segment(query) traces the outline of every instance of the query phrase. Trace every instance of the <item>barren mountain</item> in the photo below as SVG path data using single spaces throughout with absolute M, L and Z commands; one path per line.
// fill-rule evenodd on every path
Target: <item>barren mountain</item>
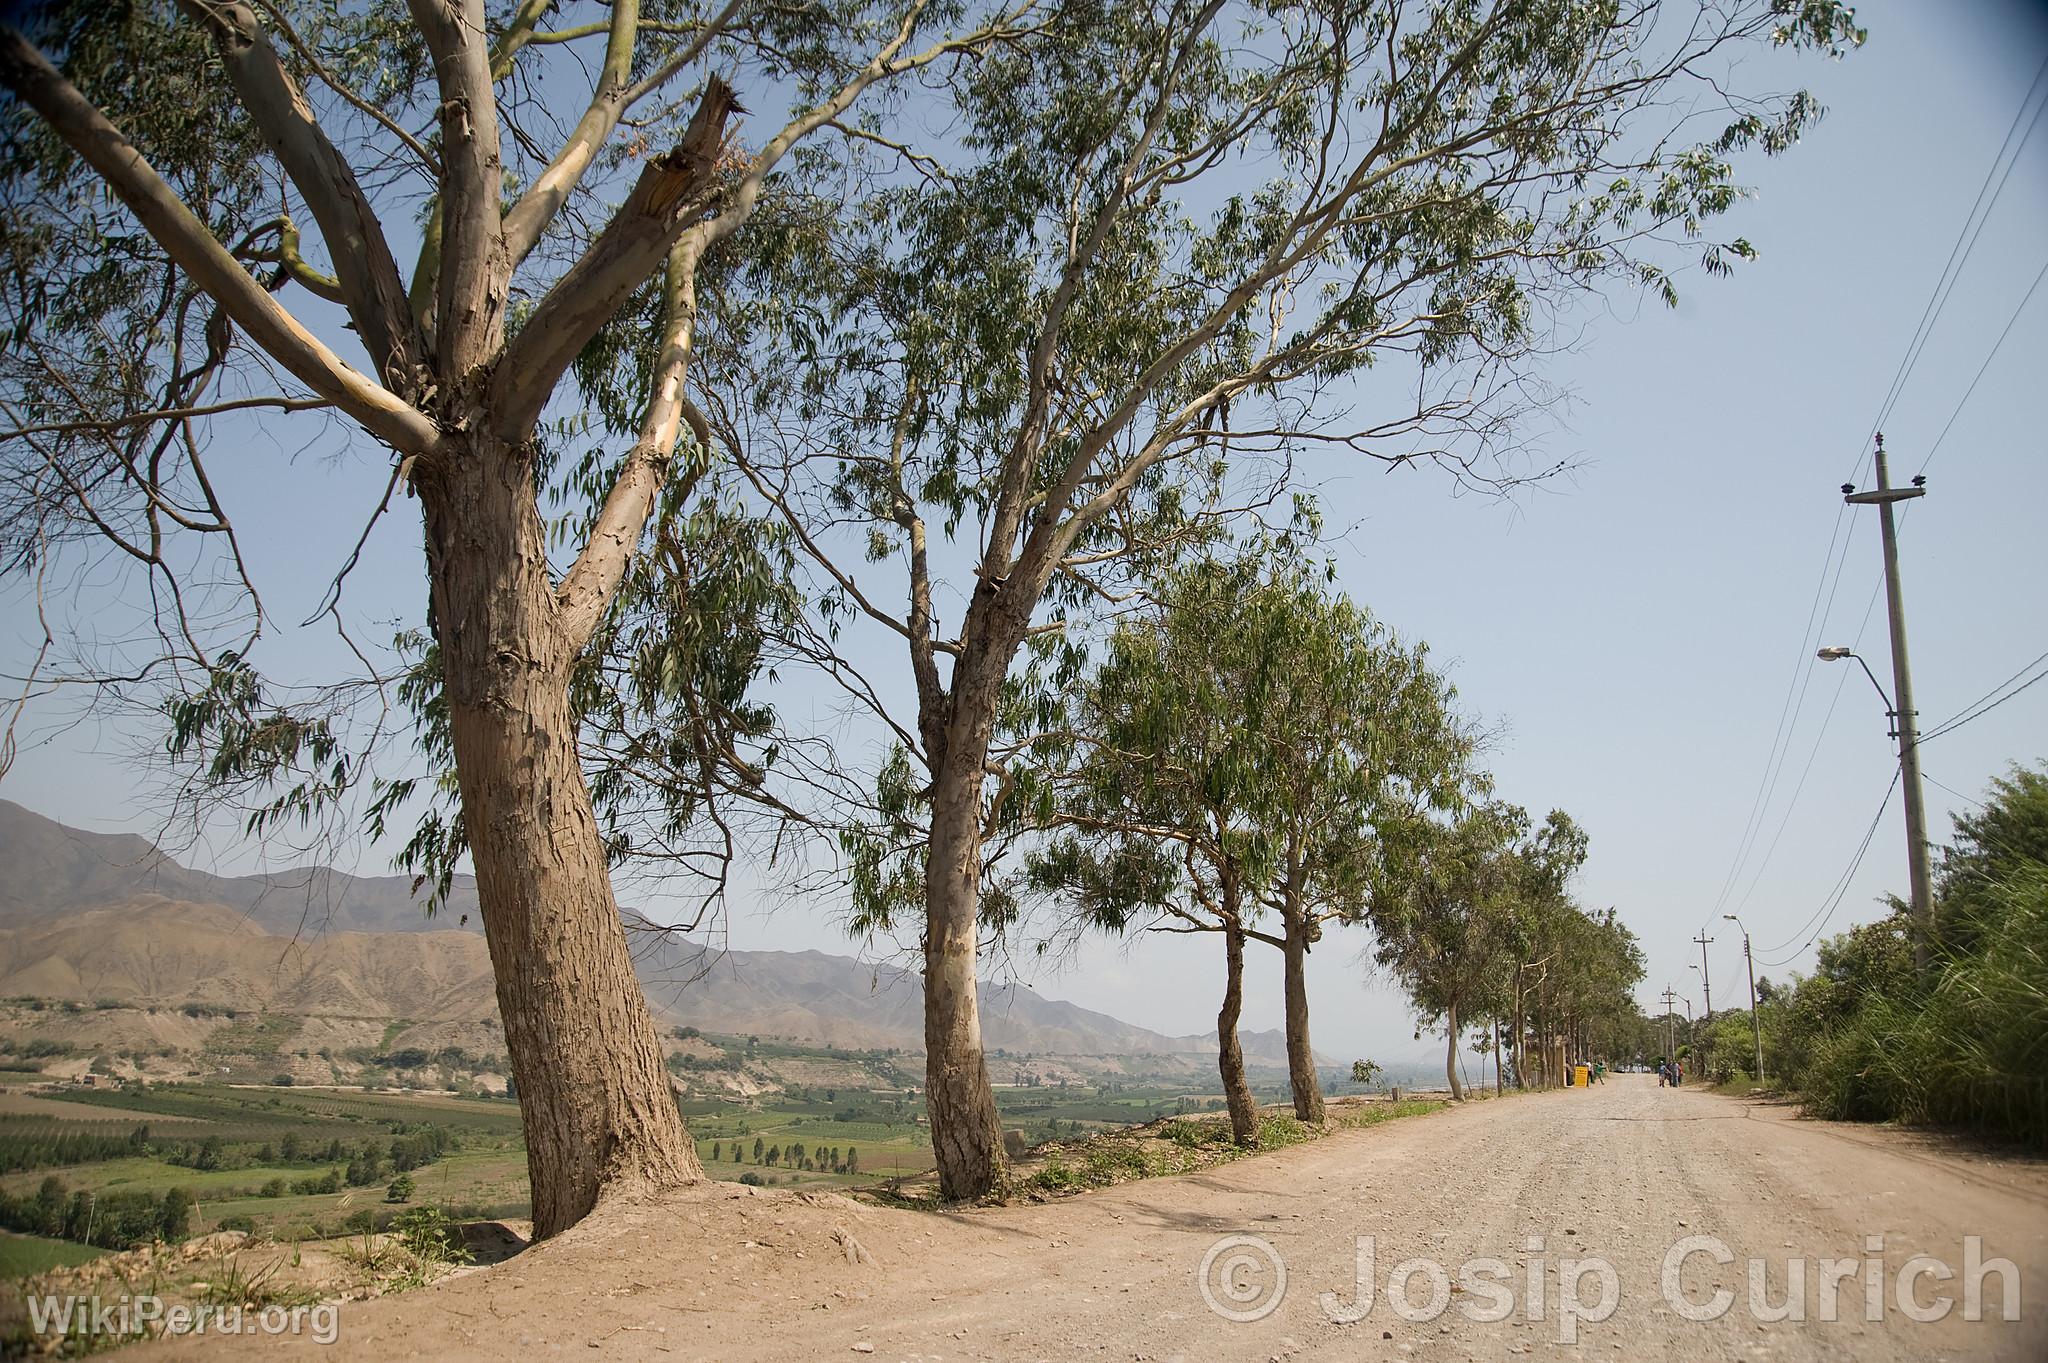
M 496 1022 L 496 1003 L 471 880 L 462 877 L 449 907 L 429 920 L 405 877 L 357 877 L 322 866 L 234 878 L 187 869 L 144 838 L 77 831 L 0 800 L 0 997 L 137 1005 L 175 1010 L 188 1005 L 313 1017 L 455 1023 Z M 901 968 L 812 951 L 708 953 L 686 939 L 653 930 L 629 911 L 640 973 L 651 1004 L 666 1024 L 856 1049 L 922 1050 L 921 994 L 916 977 Z M 1023 984 L 987 984 L 984 999 L 985 1039 L 991 1050 L 1059 1056 L 1199 1059 L 1216 1051 L 1213 1036 L 1171 1037 L 1045 996 Z M 1245 1034 L 1249 1060 L 1285 1063 L 1279 1032 Z

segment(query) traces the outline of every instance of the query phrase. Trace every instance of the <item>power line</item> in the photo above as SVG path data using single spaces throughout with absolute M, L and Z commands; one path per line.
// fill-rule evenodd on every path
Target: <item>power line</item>
M 2046 99 L 2029 120 L 2028 111 L 2048 74 L 2048 57 L 2043 57 L 1970 207 L 1872 424 L 1871 435 L 1883 426 L 1904 390 L 1960 276 L 2020 157 L 2048 108 Z M 1802 714 L 1814 663 L 1812 648 L 1816 615 L 1825 631 L 1847 562 L 1849 543 L 1841 536 L 1844 509 L 1840 507 L 1801 638 L 1801 657 L 1790 679 L 1756 794 L 1722 887 L 1700 931 L 1720 914 L 1755 849 Z M 1817 732 L 1813 749 L 1741 903 L 1747 903 L 1787 826 L 1841 694 L 1841 682 Z M 2048 270 L 2045 264 L 1924 460 L 1922 472 L 1930 461 Z M 1857 636 L 1859 642 L 1877 597 L 1874 591 Z M 1860 447 L 1849 475 L 1851 479 L 1864 457 Z M 1830 561 L 1834 561 L 1833 588 L 1828 587 Z M 1854 539 L 1855 523 L 1851 521 L 1848 541 Z M 1834 556 L 1838 541 L 1842 550 L 1839 560 Z
M 1950 787 L 1925 773 L 1923 768 L 1923 778 L 1933 785 L 1951 795 L 1973 806 L 1980 808 L 1984 807 L 1981 802 Z
M 2012 674 L 1954 715 L 1933 726 L 1937 730 L 1945 727 L 1957 720 L 1965 713 L 1995 696 L 2041 663 L 2048 662 L 2048 652 L 2044 652 L 2018 669 Z
M 1815 764 L 1829 725 L 1840 701 L 1849 673 L 1846 669 L 1838 678 L 1836 689 L 1815 733 L 1808 757 L 1780 818 L 1777 828 L 1741 899 L 1733 911 L 1739 914 L 1752 898 L 1781 841 Z
M 1805 657 L 1804 641 L 1811 635 L 1819 613 L 1837 543 L 1841 540 L 1841 530 L 1846 508 L 1838 507 L 1836 520 L 1807 619 L 1802 628 L 1802 667 L 1796 665 L 1788 685 L 1769 753 L 1736 852 L 1714 904 L 1701 927 L 1701 932 L 1720 914 L 1746 860 L 1771 789 L 1775 767 L 1779 764 L 1780 745 L 1790 737 L 1785 722 L 1790 714 L 1796 729 L 1795 694 L 1803 701 L 1802 679 L 1810 678 L 1811 659 Z
M 1790 939 L 1767 951 L 1774 952 L 1782 950 L 1803 933 L 1807 934 L 1797 947 L 1780 958 L 1759 961 L 1766 966 L 1782 966 L 1798 958 L 1818 939 L 1839 908 L 1873 840 L 1899 782 L 1899 769 L 1895 767 L 1891 783 L 1850 864 L 1836 883 L 1829 899 L 1824 901 L 1816 925 L 1812 917 Z
M 1972 396 L 2030 301 L 2048 274 L 2048 261 L 2044 261 L 2043 266 L 2014 310 L 2000 334 L 1923 460 L 1920 470 L 1923 474 Z
M 1872 432 L 1882 427 L 1902 392 L 1961 273 L 2026 144 L 2041 119 L 2041 111 L 2036 112 L 2009 163 L 2005 156 L 2044 77 L 2048 75 L 2048 57 L 2044 57 L 1985 177 L 1909 344 L 1905 355 L 1882 404 Z M 1999 174 L 2000 164 L 2005 164 L 2004 174 Z M 1995 176 L 1997 181 L 1995 192 L 1991 186 Z
M 1924 472 L 1971 398 L 2021 316 L 2044 280 L 2048 278 L 2048 261 L 2042 267 L 2019 302 L 1942 429 L 1920 466 Z M 1840 698 L 1843 682 L 1838 680 L 1837 690 L 1828 711 L 1822 719 L 1806 764 L 1780 818 L 1778 827 L 1737 908 L 1738 913 L 1752 896 L 1787 826 L 1805 785 L 1807 778 Z M 2044 654 L 1991 692 L 1955 716 L 1920 736 L 1919 743 L 1923 745 L 1932 738 L 1938 737 L 1992 709 L 2012 696 L 2005 696 L 1973 715 L 1971 711 L 2037 664 L 2048 659 L 2048 654 Z M 1833 604 L 1847 558 L 1847 546 L 1845 542 L 1842 557 L 1836 568 L 1835 589 L 1829 591 L 1826 608 L 1822 613 L 1823 629 L 1827 619 L 1831 617 Z M 1882 586 L 1881 581 L 1874 587 L 1855 637 L 1859 645 Z M 2041 680 L 2043 676 L 2036 676 L 2014 691 L 2013 695 Z M 1803 709 L 1804 687 L 1800 691 L 1800 709 Z M 1768 783 L 1774 791 L 1777 782 L 1774 776 Z M 1903 512 L 1900 519 L 1902 527 L 1905 516 Z M 1795 710 L 1795 728 L 1799 711 Z M 2044 70 L 2048 70 L 2048 62 L 2044 62 Z M 2048 111 L 2048 102 L 2042 108 Z M 1910 506 L 1903 510 L 1910 513 Z
M 2048 677 L 2048 669 L 2044 669 L 2006 694 L 1991 702 L 1951 720 L 1921 738 L 1922 743 L 1953 731 L 1992 711 Z
M 1834 906 L 1845 892 L 1858 867 L 1864 851 L 1860 850 L 1847 869 L 1838 876 L 1821 900 L 1821 905 L 1790 936 L 1766 951 L 1771 952 L 1780 951 L 1813 929 L 1816 921 L 1825 913 L 1831 913 Z M 1883 800 L 1861 847 L 1866 848 L 1889 805 L 1890 798 L 1898 783 L 1900 772 L 1895 765 L 1891 783 L 1889 783 Z

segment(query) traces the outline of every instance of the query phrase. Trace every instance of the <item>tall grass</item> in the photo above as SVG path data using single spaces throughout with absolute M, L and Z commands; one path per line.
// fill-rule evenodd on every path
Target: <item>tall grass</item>
M 1818 1039 L 1798 1081 L 1816 1115 L 1853 1120 L 1883 1120 L 1956 1125 L 2004 1135 L 2048 1149 L 2048 866 L 2034 861 L 2008 874 L 1974 911 L 1969 950 L 1939 960 L 1931 984 L 1914 982 L 1872 992 L 1850 1018 Z

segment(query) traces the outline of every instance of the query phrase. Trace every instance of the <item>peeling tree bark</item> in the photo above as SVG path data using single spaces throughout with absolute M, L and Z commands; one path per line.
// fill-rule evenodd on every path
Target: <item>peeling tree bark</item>
M 924 991 L 928 1113 L 942 1196 L 951 1199 L 979 1198 L 997 1190 L 1006 1165 L 999 1120 L 986 1067 L 978 1009 L 977 958 L 981 858 L 982 770 L 988 742 L 985 724 L 956 735 L 946 748 L 934 786 L 932 821 L 927 857 Z
M 1218 1017 L 1219 1069 L 1230 1118 L 1234 1142 L 1242 1147 L 1258 1144 L 1258 1113 L 1247 1079 L 1240 1032 L 1242 1004 L 1245 935 L 1233 908 L 1224 926 L 1226 957 L 1226 988 Z M 1230 888 L 1226 888 L 1226 898 L 1233 897 Z
M 1284 1003 L 1287 1055 L 1296 1117 L 1304 1122 L 1319 1124 L 1324 1120 L 1325 1109 L 1309 1033 L 1309 1013 L 1304 963 L 1309 947 L 1310 925 L 1298 907 L 1286 907 L 1282 909 L 1285 928 L 1283 952 L 1285 962 Z
M 489 445 L 422 478 L 434 615 L 463 807 L 511 1066 L 522 1106 L 537 1237 L 553 1235 L 586 1215 L 603 1193 L 652 1190 L 700 1179 L 703 1173 L 674 1101 L 658 1036 L 633 969 L 578 756 L 567 682 L 575 653 L 561 627 L 527 453 Z
M 1446 1054 L 1446 1074 L 1453 1101 L 1463 1101 L 1465 1094 L 1458 1074 L 1457 1057 L 1457 1046 L 1461 1022 L 1455 1002 L 1446 1010 L 1447 1049 Z

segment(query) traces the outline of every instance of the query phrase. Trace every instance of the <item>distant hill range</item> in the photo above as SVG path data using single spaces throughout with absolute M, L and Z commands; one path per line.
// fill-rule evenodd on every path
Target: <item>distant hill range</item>
M 459 877 L 448 905 L 429 919 L 406 876 L 358 877 L 325 867 L 225 878 L 188 868 L 142 837 L 77 831 L 0 799 L 0 996 L 173 1010 L 212 1009 L 369 1021 L 496 1027 L 497 1009 L 473 880 Z M 917 977 L 901 968 L 812 951 L 708 953 L 688 940 L 655 928 L 628 911 L 640 976 L 662 1024 L 851 1049 L 922 1050 L 922 999 Z M 1015 985 L 986 984 L 983 1002 L 984 1038 L 991 1050 L 1046 1056 L 1154 1059 L 1193 1071 L 1217 1050 L 1214 1036 L 1170 1037 Z M 1247 1059 L 1259 1066 L 1285 1065 L 1281 1032 L 1244 1033 Z

